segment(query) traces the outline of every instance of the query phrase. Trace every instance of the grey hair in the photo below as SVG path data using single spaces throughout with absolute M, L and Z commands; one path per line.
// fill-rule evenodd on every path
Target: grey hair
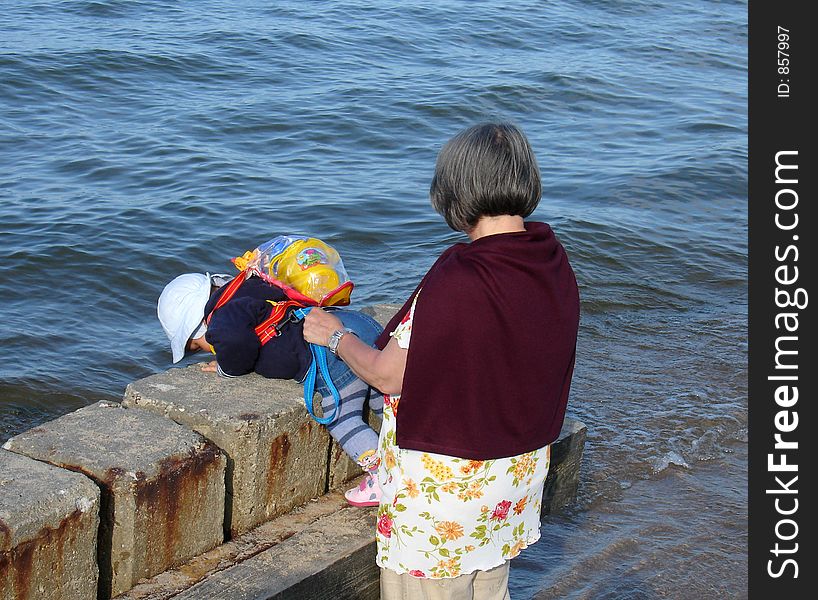
M 527 138 L 517 126 L 509 123 L 483 123 L 471 127 L 457 134 L 443 146 L 438 155 L 430 189 L 431 204 L 453 230 L 467 232 L 473 228 L 482 216 L 515 215 L 525 218 L 533 212 L 539 203 L 542 191 L 539 168 Z

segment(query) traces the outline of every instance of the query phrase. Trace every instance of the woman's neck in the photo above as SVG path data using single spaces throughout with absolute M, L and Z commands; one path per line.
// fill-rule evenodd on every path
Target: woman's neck
M 522 217 L 514 215 L 500 215 L 498 216 L 483 216 L 471 230 L 466 232 L 471 241 L 487 236 L 506 233 L 525 231 L 524 221 Z

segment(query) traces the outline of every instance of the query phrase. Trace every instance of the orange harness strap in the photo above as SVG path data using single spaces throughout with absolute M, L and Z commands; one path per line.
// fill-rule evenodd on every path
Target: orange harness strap
M 206 317 L 205 322 L 208 326 L 214 313 L 231 299 L 247 278 L 247 271 L 242 271 L 235 278 L 230 281 L 211 312 Z
M 268 300 L 267 302 L 271 304 L 273 308 L 269 317 L 255 328 L 256 333 L 262 346 L 278 335 L 279 331 L 278 327 L 290 308 L 302 308 L 305 306 L 298 302 L 290 300 L 278 302 Z

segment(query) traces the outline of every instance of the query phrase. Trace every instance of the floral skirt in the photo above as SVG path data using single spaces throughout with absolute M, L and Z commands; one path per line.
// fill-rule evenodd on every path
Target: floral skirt
M 377 565 L 396 572 L 431 578 L 453 577 L 499 566 L 539 539 L 542 494 L 550 460 L 550 446 L 515 457 L 482 461 L 469 460 L 431 453 L 400 449 L 393 443 L 394 435 L 387 416 L 381 435 L 381 464 L 379 478 L 383 494 L 377 519 Z

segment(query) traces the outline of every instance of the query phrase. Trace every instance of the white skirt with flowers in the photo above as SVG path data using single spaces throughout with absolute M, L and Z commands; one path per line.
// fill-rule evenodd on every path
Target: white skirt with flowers
M 482 461 L 468 460 L 432 453 L 400 449 L 395 442 L 395 418 L 399 405 L 400 396 L 386 396 L 379 442 L 381 457 L 379 481 L 383 494 L 377 518 L 377 565 L 396 572 L 430 578 L 454 577 L 480 570 L 486 571 L 517 555 L 540 538 L 540 511 L 544 482 L 549 468 L 550 446 L 515 457 Z M 414 305 L 392 335 L 403 349 L 409 346 Z

